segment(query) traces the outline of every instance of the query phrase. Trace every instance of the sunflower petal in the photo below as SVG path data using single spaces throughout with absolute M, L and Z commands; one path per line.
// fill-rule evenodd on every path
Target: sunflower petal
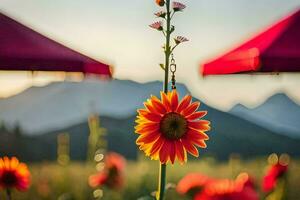
M 199 108 L 200 104 L 200 102 L 195 102 L 191 104 L 187 107 L 187 108 L 182 111 L 182 114 L 186 116 L 188 116 L 192 114 Z
M 159 123 L 157 122 L 148 121 L 144 121 L 141 123 L 137 123 L 137 126 L 136 124 L 135 129 L 143 128 L 144 127 L 153 126 L 157 125 L 158 127 Z
M 171 93 L 171 100 L 170 98 L 171 102 L 171 105 L 172 111 L 176 111 L 178 107 L 179 102 L 178 97 L 177 91 L 175 90 L 174 89 Z
M 154 108 L 157 112 L 161 114 L 165 114 L 167 111 L 164 105 L 157 97 L 153 96 L 152 95 L 151 100 L 152 104 Z
M 169 141 L 167 140 L 165 140 L 163 145 L 160 150 L 159 157 L 160 155 L 160 160 L 162 164 L 166 164 L 169 159 L 170 155 L 169 151 L 170 152 L 171 145 Z
M 190 141 L 184 138 L 182 138 L 182 143 L 187 151 L 194 156 L 197 157 L 199 156 L 199 153 L 196 147 L 190 143 Z
M 9 158 L 5 156 L 3 159 L 4 163 L 4 169 L 5 169 L 9 170 L 10 168 L 10 162 Z
M 16 157 L 12 157 L 10 163 L 10 169 L 13 170 L 17 169 L 17 168 L 19 164 L 19 162 L 17 158 Z
M 161 148 L 164 142 L 164 139 L 161 137 L 159 137 L 153 144 L 150 150 L 150 155 L 151 157 L 158 152 L 159 152 L 159 151 Z
M 18 167 L 18 174 L 24 176 L 24 177 L 28 177 L 30 174 L 26 164 L 22 163 L 20 163 Z
M 150 132 L 152 133 L 141 135 L 140 135 L 136 141 L 136 145 L 137 144 L 150 143 L 157 140 L 160 136 L 158 133 L 159 132 Z
M 159 125 L 157 122 L 156 124 L 148 125 L 146 125 L 142 124 L 135 127 L 136 128 L 135 132 L 139 134 L 144 134 L 150 132 L 158 131 L 159 129 Z
M 200 120 L 198 121 L 188 122 L 189 129 L 190 128 L 197 130 L 204 131 L 209 131 L 210 129 L 210 125 L 209 127 L 210 122 L 206 120 Z
M 183 147 L 183 144 L 179 141 L 175 141 L 175 145 L 176 153 L 178 159 L 180 163 L 182 163 L 186 162 L 186 151 Z
M 150 100 L 146 100 L 148 101 L 144 103 L 144 105 L 147 109 L 148 111 L 156 114 L 160 115 L 160 113 L 158 113 L 152 104 Z
M 190 95 L 186 95 L 182 100 L 178 106 L 177 110 L 176 111 L 176 112 L 181 113 L 182 110 L 186 109 L 189 105 L 191 101 L 192 97 Z
M 160 122 L 161 118 L 161 116 L 157 114 L 148 112 L 144 110 L 138 110 L 138 111 L 140 115 L 141 116 L 145 118 L 150 121 L 156 122 Z
M 164 105 L 168 113 L 169 112 L 171 111 L 171 103 L 167 95 L 168 94 L 166 94 L 163 92 L 161 92 L 161 96 L 162 102 Z
M 205 142 L 206 141 L 200 140 L 193 140 L 193 143 L 197 146 L 201 148 L 206 148 L 207 146 Z
M 187 119 L 191 121 L 194 120 L 196 120 L 205 116 L 206 114 L 207 116 L 207 111 L 198 111 L 200 112 L 196 112 L 188 116 Z
M 4 168 L 4 162 L 2 158 L 0 158 L 0 169 Z
M 190 138 L 197 140 L 208 140 L 209 138 L 210 137 L 206 134 L 204 132 L 192 129 L 189 129 L 187 133 L 187 137 Z
M 175 141 L 171 141 L 169 142 L 171 147 L 170 148 L 170 159 L 172 164 L 174 164 L 176 156 L 176 148 Z

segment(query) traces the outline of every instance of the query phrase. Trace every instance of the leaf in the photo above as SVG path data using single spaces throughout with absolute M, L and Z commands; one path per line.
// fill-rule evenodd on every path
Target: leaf
M 173 33 L 175 30 L 175 26 L 172 25 L 171 28 L 170 33 Z
M 165 68 L 164 64 L 160 63 L 159 65 L 164 71 L 165 69 Z

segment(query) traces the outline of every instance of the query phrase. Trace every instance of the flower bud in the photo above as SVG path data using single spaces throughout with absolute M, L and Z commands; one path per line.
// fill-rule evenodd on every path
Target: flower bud
M 162 7 L 163 6 L 165 5 L 165 0 L 156 0 L 156 4 Z

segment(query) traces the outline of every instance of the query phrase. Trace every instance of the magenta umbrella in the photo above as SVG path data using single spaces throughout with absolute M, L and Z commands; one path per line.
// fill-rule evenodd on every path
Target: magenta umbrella
M 65 46 L 53 40 L 48 38 L 26 26 L 1 13 L 0 14 L 0 70 L 17 71 L 51 71 L 74 72 L 81 72 L 85 74 L 95 74 L 111 78 L 112 75 L 110 66 L 88 57 Z
M 239 46 L 221 56 L 214 59 L 202 65 L 200 68 L 202 75 L 215 75 L 244 73 L 287 72 L 300 72 L 300 8 L 299 10 L 276 23 L 261 33 Z

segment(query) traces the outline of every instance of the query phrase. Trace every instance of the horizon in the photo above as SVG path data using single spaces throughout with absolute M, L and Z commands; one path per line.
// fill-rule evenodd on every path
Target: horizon
M 249 109 L 254 109 L 261 106 L 269 100 L 274 97 L 279 95 L 283 95 L 285 96 L 291 101 L 297 105 L 300 106 L 300 102 L 299 101 L 288 94 L 282 91 L 278 91 L 278 92 L 272 94 L 261 101 L 257 102 L 257 104 L 251 106 L 238 102 L 231 107 L 227 109 L 221 109 L 217 108 L 210 104 L 210 102 L 203 101 L 203 97 L 197 97 L 192 94 L 188 86 L 189 85 L 183 84 L 185 83 L 178 82 L 177 84 L 183 85 L 192 95 L 198 99 L 203 103 L 213 108 L 214 108 L 227 112 L 239 105 L 241 105 Z M 89 78 L 81 81 L 53 81 L 47 84 L 41 85 L 33 85 L 30 87 L 26 88 L 20 92 L 9 96 L 10 97 L 1 98 L 0 96 L 0 100 L 14 98 L 23 93 L 35 88 L 39 88 L 44 89 L 42 88 L 47 88 L 55 84 L 79 84 L 88 82 L 89 83 L 101 83 L 101 81 L 103 81 L 107 82 L 107 81 L 103 80 L 98 81 L 100 80 L 93 78 Z M 156 83 L 154 82 L 162 83 L 162 81 L 158 80 L 149 81 L 144 83 L 138 82 L 134 80 L 126 79 L 113 79 L 109 81 L 108 82 L 113 81 L 124 81 L 131 82 L 135 84 L 147 84 Z
M 296 102 L 300 103 L 300 74 L 285 74 L 277 76 L 268 75 L 264 76 L 242 75 L 237 75 L 222 77 L 208 77 L 203 79 L 199 73 L 199 64 L 219 55 L 253 36 L 296 9 L 300 7 L 300 3 L 295 0 L 283 1 L 266 0 L 270 3 L 257 0 L 251 2 L 231 0 L 231 3 L 205 0 L 194 2 L 185 0 L 188 10 L 184 13 L 176 16 L 175 23 L 177 29 L 175 34 L 187 36 L 191 41 L 178 48 L 175 53 L 175 58 L 179 67 L 177 74 L 178 82 L 184 83 L 195 97 L 202 99 L 210 105 L 222 110 L 227 110 L 237 103 L 252 107 L 261 103 L 273 94 L 280 92 L 285 93 Z M 137 1 L 129 2 L 119 2 L 117 7 L 113 2 L 104 2 L 93 1 L 88 5 L 82 0 L 74 2 L 66 0 L 61 1 L 41 2 L 37 0 L 31 0 L 24 2 L 20 0 L 5 0 L 0 3 L 0 9 L 11 17 L 31 27 L 41 33 L 98 60 L 104 60 L 115 67 L 115 78 L 132 80 L 142 83 L 163 79 L 158 63 L 163 59 L 163 54 L 159 47 L 162 45 L 160 34 L 147 27 L 153 22 L 153 14 L 157 9 L 153 3 Z M 58 79 L 50 76 L 32 77 L 26 73 L 12 73 L 0 72 L 0 97 L 7 97 L 15 94 L 33 85 L 43 85 Z M 77 15 L 85 9 L 84 15 Z M 128 11 L 123 13 L 123 8 Z M 125 25 L 120 28 L 120 23 Z M 195 26 L 195 20 L 199 26 Z M 155 52 L 149 56 L 149 52 Z

